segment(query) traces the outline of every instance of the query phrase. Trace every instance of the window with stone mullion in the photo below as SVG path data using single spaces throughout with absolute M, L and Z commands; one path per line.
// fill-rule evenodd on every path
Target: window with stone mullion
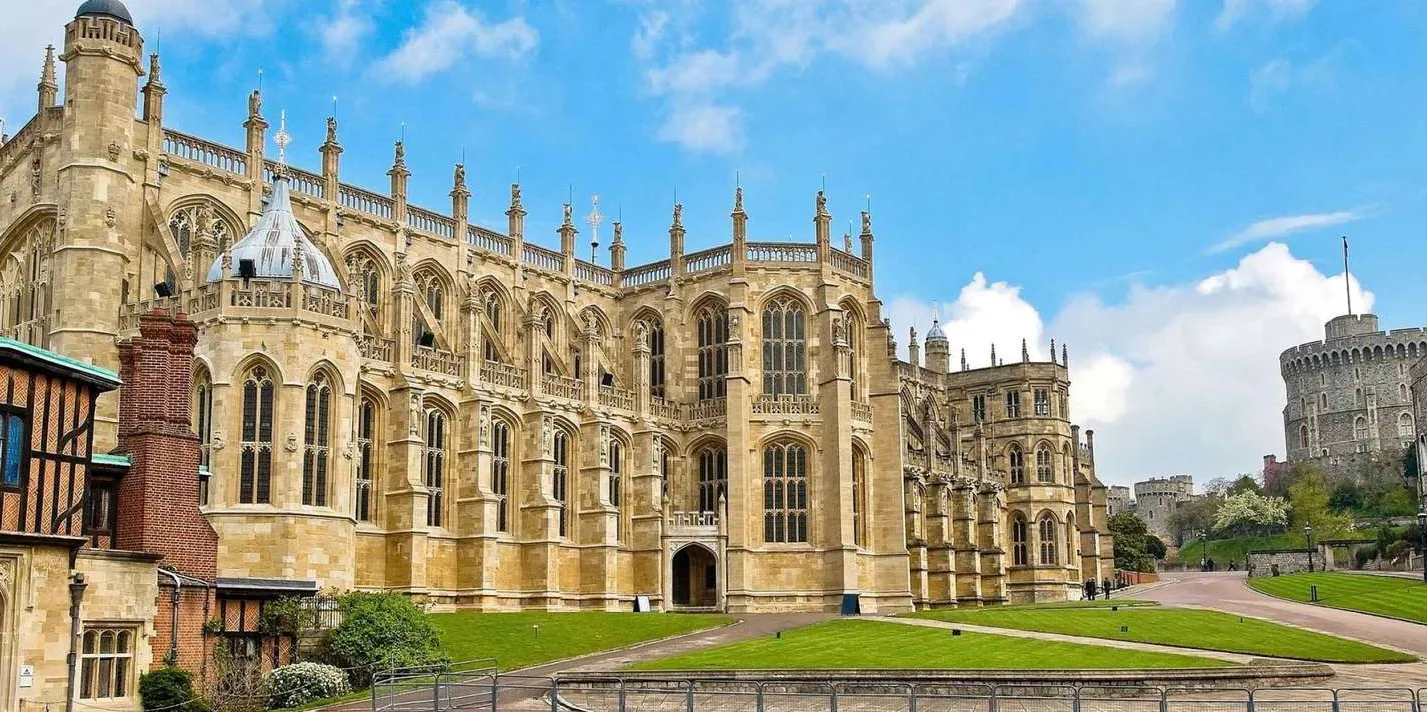
M 1028 562 L 1028 525 L 1024 518 L 1017 516 L 1012 520 L 1012 549 L 1013 553 L 1012 562 L 1013 566 L 1026 566 Z
M 427 415 L 424 467 L 424 483 L 428 493 L 427 504 L 427 525 L 435 528 L 443 525 L 444 502 L 445 420 L 444 414 L 433 408 Z
M 355 508 L 355 515 L 358 521 L 372 521 L 372 479 L 374 467 L 374 451 L 373 442 L 375 427 L 375 404 L 371 399 L 362 398 L 357 441 L 359 452 L 359 458 L 356 487 Z
M 311 506 L 326 506 L 330 447 L 331 393 L 330 385 L 325 375 L 319 373 L 306 389 L 305 418 L 305 448 L 304 452 L 302 490 L 303 504 Z
M 1045 444 L 1037 447 L 1035 454 L 1036 463 L 1037 481 L 1041 483 L 1050 483 L 1054 481 L 1050 449 Z
M 771 396 L 806 395 L 806 363 L 805 314 L 801 305 L 791 301 L 782 301 L 766 307 L 763 314 L 763 394 Z
M 764 452 L 764 540 L 769 543 L 803 543 L 808 541 L 807 520 L 807 454 L 805 449 L 796 443 L 769 445 Z
M 1053 518 L 1048 514 L 1040 518 L 1039 527 L 1040 551 L 1040 565 L 1045 566 L 1052 566 L 1058 563 L 1056 535 L 1056 524 Z
M 727 486 L 727 464 L 726 451 L 721 447 L 709 446 L 699 452 L 699 478 L 698 507 L 701 512 L 716 512 L 719 497 L 725 493 Z
M 622 446 L 617 440 L 611 440 L 609 447 L 609 496 L 610 504 L 614 508 L 616 516 L 616 540 L 621 539 L 623 526 L 620 511 L 622 503 Z
M 568 536 L 568 495 L 567 491 L 568 477 L 568 436 L 562 432 L 557 432 L 554 438 L 553 449 L 554 459 L 552 477 L 552 493 L 555 500 L 559 503 L 558 518 L 558 533 L 562 538 Z
M 728 330 L 726 309 L 707 307 L 700 311 L 697 324 L 698 346 L 698 399 L 701 402 L 725 397 L 725 377 L 727 370 L 727 346 Z
M 490 484 L 493 493 L 497 498 L 496 527 L 498 532 L 509 532 L 509 444 L 510 440 L 509 428 L 504 421 L 497 420 L 492 427 L 492 450 Z
M 274 402 L 274 388 L 265 368 L 260 366 L 251 370 L 244 383 L 242 414 L 243 418 L 240 464 L 239 502 L 247 504 L 270 504 L 272 457 Z

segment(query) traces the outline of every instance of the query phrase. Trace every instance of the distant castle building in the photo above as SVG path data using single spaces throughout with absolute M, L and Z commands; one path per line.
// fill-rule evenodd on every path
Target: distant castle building
M 1288 348 L 1280 356 L 1281 373 L 1286 387 L 1286 403 L 1283 412 L 1288 462 L 1314 460 L 1334 470 L 1384 454 L 1396 456 L 1416 438 L 1409 384 L 1411 366 L 1427 354 L 1427 329 L 1415 328 L 1380 331 L 1376 314 L 1349 314 L 1333 318 L 1325 325 L 1325 339 Z
M 1182 503 L 1192 500 L 1195 496 L 1192 475 L 1173 475 L 1168 477 L 1152 478 L 1134 484 L 1135 501 L 1134 510 L 1137 516 L 1144 521 L 1149 531 L 1162 539 L 1172 537 L 1175 533 L 1169 526 L 1170 518 Z
M 1130 487 L 1124 486 L 1110 486 L 1107 496 L 1107 516 L 1114 516 L 1121 513 L 1129 512 L 1133 513 L 1134 509 L 1134 502 Z

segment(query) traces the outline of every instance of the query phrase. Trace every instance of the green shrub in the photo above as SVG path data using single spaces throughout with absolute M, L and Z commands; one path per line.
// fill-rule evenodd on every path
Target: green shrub
M 165 666 L 141 675 L 139 682 L 139 692 L 144 710 L 164 710 L 168 712 L 201 712 L 207 709 L 203 703 L 195 699 L 191 672 L 172 666 Z
M 430 664 L 444 661 L 438 632 L 429 619 L 409 598 L 401 594 L 353 592 L 339 598 L 339 607 L 343 614 L 342 623 L 333 631 L 328 642 L 329 652 L 339 665 L 351 670 L 353 683 L 363 688 L 369 684 L 373 673 L 383 668 Z
M 329 665 L 311 662 L 302 662 L 278 668 L 272 671 L 267 681 L 268 709 L 278 709 L 298 707 L 314 701 L 338 696 L 350 692 L 350 687 L 345 673 L 339 668 Z

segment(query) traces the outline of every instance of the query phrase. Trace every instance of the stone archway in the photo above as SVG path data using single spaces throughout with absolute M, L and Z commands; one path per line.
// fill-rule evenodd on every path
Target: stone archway
M 672 589 L 672 603 L 675 608 L 716 608 L 718 604 L 718 577 L 716 555 L 710 550 L 701 544 L 689 544 L 678 550 L 673 556 L 671 577 Z

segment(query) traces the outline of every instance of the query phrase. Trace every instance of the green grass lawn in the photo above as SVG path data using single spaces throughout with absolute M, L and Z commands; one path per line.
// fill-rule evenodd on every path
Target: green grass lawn
M 510 671 L 545 662 L 631 645 L 637 643 L 724 625 L 733 622 L 732 617 L 716 615 L 586 612 L 551 613 L 539 612 L 493 613 L 459 612 L 431 614 L 431 620 L 440 630 L 445 651 L 453 660 L 460 661 L 493 657 L 501 671 Z
M 1204 649 L 1248 654 L 1328 662 L 1411 662 L 1417 659 L 1408 655 L 1354 641 L 1247 617 L 1214 611 L 1157 607 L 1130 606 L 1116 612 L 1104 607 L 1061 608 L 1045 607 L 994 608 L 916 612 L 908 616 L 960 623 Z
M 1304 602 L 1309 602 L 1309 585 L 1317 585 L 1320 605 L 1395 617 L 1427 624 L 1427 585 L 1416 579 L 1388 576 L 1324 572 L 1248 579 L 1250 587 L 1266 594 Z
M 633 670 L 783 669 L 897 669 L 992 669 L 1159 668 L 1216 667 L 1232 665 L 1224 661 L 1190 656 L 1119 649 L 1109 646 L 1086 645 L 965 632 L 953 637 L 950 630 L 870 620 L 836 620 L 783 632 L 781 639 L 769 636 L 634 665 Z

